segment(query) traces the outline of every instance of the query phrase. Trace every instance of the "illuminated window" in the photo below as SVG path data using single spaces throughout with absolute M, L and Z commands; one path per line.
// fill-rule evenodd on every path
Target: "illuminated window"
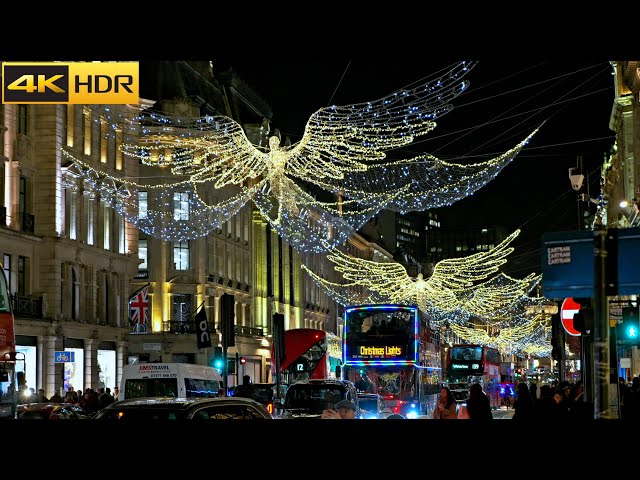
M 140 191 L 138 192 L 139 200 L 139 218 L 147 218 L 148 206 L 148 192 L 144 191 Z
M 95 245 L 94 221 L 95 223 L 95 206 L 96 204 L 91 197 L 86 197 L 87 217 L 87 243 L 90 245 Z
M 75 109 L 75 105 L 69 104 L 66 111 L 67 119 L 66 117 L 67 138 L 66 142 L 68 147 L 73 147 L 74 143 L 74 129 Z
M 189 220 L 189 194 L 186 192 L 174 192 L 174 218 L 176 221 L 183 220 Z
M 123 154 L 120 148 L 122 144 L 122 131 L 117 128 L 115 138 L 115 166 L 116 170 L 122 170 L 123 166 Z
M 92 128 L 91 119 L 91 111 L 87 109 L 84 112 L 84 117 L 83 115 L 84 123 L 84 154 L 89 156 L 91 153 L 91 126 Z
M 139 252 L 138 251 L 139 258 L 143 261 L 139 266 L 139 270 L 146 270 L 148 267 L 147 263 L 148 259 L 148 243 L 147 239 L 140 239 L 138 248 Z
M 174 242 L 174 250 L 173 248 L 175 269 L 178 270 L 187 270 L 190 268 L 189 263 L 189 241 L 183 241 L 179 242 Z
M 106 202 L 102 202 L 103 210 L 103 229 L 104 227 L 103 235 L 103 247 L 106 251 L 110 249 L 110 238 L 111 228 L 110 215 L 111 211 L 110 208 Z
M 70 192 L 69 198 L 69 205 L 68 209 L 69 213 L 69 237 L 72 241 L 77 239 L 77 196 L 76 192 Z

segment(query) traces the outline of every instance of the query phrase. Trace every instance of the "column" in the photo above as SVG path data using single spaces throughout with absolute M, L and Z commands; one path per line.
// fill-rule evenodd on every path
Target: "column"
M 84 339 L 84 389 L 91 388 L 97 388 L 97 379 L 98 375 L 97 368 L 97 354 L 95 351 L 96 342 L 92 339 Z

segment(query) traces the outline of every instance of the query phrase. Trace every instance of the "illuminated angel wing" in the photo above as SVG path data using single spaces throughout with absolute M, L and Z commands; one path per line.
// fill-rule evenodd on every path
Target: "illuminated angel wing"
M 411 88 L 398 90 L 378 100 L 351 105 L 325 107 L 312 114 L 306 126 L 303 138 L 288 151 L 287 173 L 302 179 L 327 178 L 341 179 L 347 171 L 363 171 L 367 168 L 363 163 L 385 159 L 387 150 L 411 143 L 414 139 L 431 131 L 436 125 L 434 120 L 450 111 L 454 107 L 448 102 L 463 92 L 469 83 L 461 78 L 478 62 L 461 62 L 438 76 Z
M 400 161 L 382 163 L 371 166 L 365 171 L 351 171 L 346 173 L 342 179 L 325 179 L 313 178 L 313 183 L 331 192 L 338 193 L 366 207 L 373 202 L 372 196 L 397 189 L 404 188 L 406 192 L 384 207 L 398 212 L 419 211 L 450 205 L 476 192 L 496 177 L 507 165 L 511 163 L 537 132 L 538 128 L 511 149 L 496 157 L 486 161 L 470 164 L 448 162 L 427 154 Z
M 502 318 L 512 316 L 515 306 L 524 299 L 542 279 L 542 275 L 531 274 L 521 279 L 516 279 L 501 272 L 487 281 L 481 283 L 462 293 L 459 297 L 462 308 L 475 316 L 485 320 Z
M 516 230 L 498 245 L 485 252 L 480 252 L 466 257 L 445 259 L 436 264 L 432 275 L 426 282 L 430 290 L 435 292 L 444 290 L 459 291 L 473 287 L 475 283 L 486 278 L 492 274 L 498 272 L 500 266 L 506 263 L 508 255 L 513 251 L 513 247 L 508 246 L 519 234 L 521 230 Z
M 413 283 L 406 270 L 401 264 L 394 262 L 379 262 L 361 259 L 344 253 L 335 248 L 330 250 L 327 258 L 335 264 L 335 270 L 342 273 L 344 279 L 365 288 L 370 290 L 376 294 L 384 296 L 389 302 L 396 303 L 402 303 L 403 301 L 401 294 L 407 287 Z
M 267 155 L 249 141 L 241 126 L 234 120 L 223 115 L 199 117 L 190 117 L 145 111 L 141 116 L 128 122 L 127 132 L 131 135 L 135 135 L 135 143 L 121 145 L 123 154 L 139 158 L 146 165 L 170 167 L 172 172 L 177 175 L 190 175 L 192 181 L 205 181 L 214 180 L 215 189 L 230 184 L 240 185 L 247 179 L 255 178 L 263 173 L 267 166 Z

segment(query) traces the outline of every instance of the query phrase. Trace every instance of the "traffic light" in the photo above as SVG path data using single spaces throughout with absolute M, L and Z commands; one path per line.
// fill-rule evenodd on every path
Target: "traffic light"
M 622 322 L 617 325 L 617 339 L 618 343 L 629 346 L 640 346 L 640 316 L 638 307 L 624 307 L 622 313 Z
M 244 357 L 240 357 L 240 363 L 241 365 L 245 365 L 246 363 L 246 358 Z
M 223 341 L 227 347 L 235 346 L 235 299 L 234 295 L 224 293 L 221 297 L 220 302 L 220 321 L 223 339 Z
M 223 351 L 222 347 L 217 347 L 217 345 L 214 349 L 213 366 L 219 370 L 222 371 L 223 365 L 224 365 L 223 360 L 224 362 L 223 355 Z

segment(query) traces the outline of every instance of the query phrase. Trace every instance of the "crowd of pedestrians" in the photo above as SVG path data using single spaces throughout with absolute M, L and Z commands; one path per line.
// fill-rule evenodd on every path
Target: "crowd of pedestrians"
M 113 395 L 109 387 L 101 388 L 97 391 L 92 388 L 87 388 L 84 392 L 75 390 L 70 386 L 64 397 L 61 397 L 57 392 L 49 398 L 46 397 L 44 389 L 39 389 L 37 396 L 34 391 L 29 397 L 30 403 L 45 403 L 49 402 L 58 403 L 70 403 L 78 405 L 82 408 L 89 414 L 93 414 L 109 405 L 117 400 L 118 388 L 116 387 Z M 33 391 L 32 387 L 30 390 Z
M 518 421 L 535 420 L 560 420 L 585 421 L 594 419 L 594 404 L 584 398 L 584 386 L 582 381 L 578 381 L 573 384 L 567 381 L 562 381 L 555 390 L 551 385 L 543 385 L 538 389 L 534 383 L 528 386 L 524 383 L 518 384 L 513 419 Z M 627 387 L 622 378 L 620 384 L 620 418 L 624 421 L 640 421 L 640 377 L 634 377 L 631 388 Z

